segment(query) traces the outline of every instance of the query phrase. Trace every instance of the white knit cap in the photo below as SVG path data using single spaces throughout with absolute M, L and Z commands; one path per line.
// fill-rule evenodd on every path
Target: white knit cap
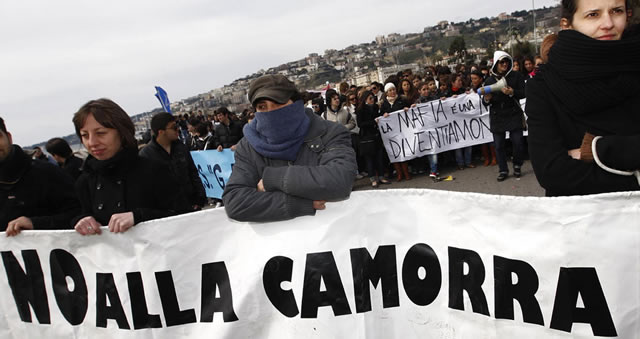
M 386 93 L 389 89 L 394 88 L 394 89 L 396 88 L 394 84 L 390 82 L 388 83 L 384 86 L 384 90 Z

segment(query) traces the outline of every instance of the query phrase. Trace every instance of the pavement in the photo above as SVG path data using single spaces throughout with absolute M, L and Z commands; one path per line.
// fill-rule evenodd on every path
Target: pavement
M 522 167 L 522 176 L 519 178 L 514 178 L 512 170 L 512 164 L 509 162 L 510 175 L 504 182 L 497 182 L 498 166 L 483 166 L 481 161 L 474 159 L 475 168 L 467 168 L 458 171 L 457 166 L 445 166 L 440 169 L 440 177 L 445 178 L 450 176 L 454 179 L 450 181 L 435 181 L 430 178 L 428 173 L 413 175 L 412 180 L 405 180 L 398 182 L 394 179 L 390 180 L 391 184 L 385 185 L 381 185 L 377 188 L 372 188 L 368 178 L 359 179 L 354 182 L 353 191 L 376 189 L 422 188 L 463 192 L 474 192 L 501 195 L 524 196 L 544 196 L 544 189 L 539 185 L 529 161 L 525 161 Z

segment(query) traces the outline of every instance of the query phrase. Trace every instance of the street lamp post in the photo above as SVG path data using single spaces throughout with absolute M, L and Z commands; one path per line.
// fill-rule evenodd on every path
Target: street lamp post
M 536 54 L 538 54 L 538 45 L 537 41 L 536 24 L 535 1 L 534 3 L 535 0 L 532 0 L 532 4 L 533 22 L 533 27 L 534 43 Z

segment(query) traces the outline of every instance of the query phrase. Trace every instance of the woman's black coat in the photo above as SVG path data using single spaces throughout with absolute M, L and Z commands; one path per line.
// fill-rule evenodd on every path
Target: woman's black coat
M 76 191 L 82 205 L 82 213 L 72 221 L 72 226 L 83 217 L 92 216 L 102 225 L 107 225 L 112 215 L 118 213 L 133 212 L 135 224 L 145 221 L 170 216 L 182 212 L 188 211 L 188 202 L 184 199 L 175 199 L 180 196 L 177 185 L 168 168 L 163 164 L 138 156 L 136 149 L 123 149 L 110 160 L 100 161 L 90 156 L 85 162 L 83 173 L 76 182 Z

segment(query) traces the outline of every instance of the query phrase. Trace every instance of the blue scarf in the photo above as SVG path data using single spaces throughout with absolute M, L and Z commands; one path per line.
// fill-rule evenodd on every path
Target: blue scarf
M 255 119 L 245 126 L 243 130 L 244 136 L 257 152 L 265 157 L 290 161 L 294 161 L 308 131 L 310 123 L 310 119 L 306 114 L 304 109 L 303 102 L 300 100 L 279 109 L 267 112 L 255 112 Z

